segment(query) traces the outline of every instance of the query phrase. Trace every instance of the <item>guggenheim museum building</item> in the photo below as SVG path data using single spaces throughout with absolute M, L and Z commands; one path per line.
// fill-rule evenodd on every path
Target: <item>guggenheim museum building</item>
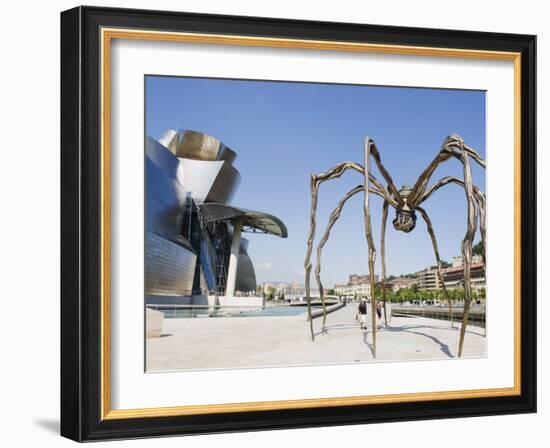
M 145 291 L 147 304 L 195 304 L 199 298 L 224 298 L 238 300 L 245 297 L 255 295 L 256 277 L 253 263 L 248 254 L 248 240 L 242 237 L 242 233 L 251 232 L 272 235 L 283 238 L 287 238 L 287 229 L 281 220 L 265 212 L 246 209 L 232 204 L 232 199 L 239 185 L 241 177 L 234 165 L 237 153 L 212 136 L 191 130 L 168 130 L 159 141 L 149 137 L 146 141 L 145 175 L 146 179 L 145 230 Z

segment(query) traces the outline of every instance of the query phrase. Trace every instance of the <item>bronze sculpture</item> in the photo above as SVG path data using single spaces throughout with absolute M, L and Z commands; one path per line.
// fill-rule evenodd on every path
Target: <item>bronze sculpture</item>
M 327 316 L 323 284 L 321 280 L 321 261 L 322 251 L 338 218 L 346 202 L 357 193 L 364 192 L 364 220 L 368 251 L 369 276 L 372 296 L 371 305 L 373 348 L 373 354 L 376 358 L 376 343 L 374 266 L 376 255 L 376 250 L 373 238 L 370 211 L 370 192 L 384 198 L 382 214 L 381 241 L 382 284 L 381 291 L 384 310 L 386 306 L 385 279 L 385 232 L 389 206 L 396 210 L 396 216 L 392 222 L 395 229 L 407 233 L 411 232 L 416 226 L 416 212 L 419 212 L 426 224 L 431 240 L 437 264 L 438 276 L 442 286 L 444 299 L 448 302 L 451 324 L 453 326 L 452 305 L 447 295 L 435 232 L 428 214 L 421 206 L 435 191 L 448 184 L 453 183 L 463 187 L 467 202 L 467 230 L 461 246 L 464 274 L 464 309 L 459 341 L 458 356 L 462 356 L 463 347 L 472 296 L 471 292 L 470 275 L 472 259 L 472 245 L 479 221 L 482 244 L 484 249 L 486 245 L 486 196 L 473 183 L 470 158 L 485 169 L 486 163 L 475 150 L 468 146 L 460 136 L 453 134 L 445 139 L 440 151 L 419 177 L 413 187 L 404 186 L 398 191 L 390 175 L 381 162 L 380 154 L 373 140 L 366 136 L 364 148 L 364 167 L 354 162 L 342 162 L 324 173 L 311 175 L 311 202 L 310 225 L 305 262 L 305 287 L 308 306 L 308 316 L 312 340 L 314 340 L 313 321 L 311 313 L 310 276 L 312 267 L 311 258 L 316 229 L 316 213 L 319 187 L 322 182 L 338 178 L 345 172 L 351 169 L 361 174 L 365 181 L 351 190 L 343 197 L 330 215 L 327 227 L 317 247 L 317 256 L 315 274 L 324 312 L 322 326 L 324 330 Z M 451 176 L 444 177 L 428 188 L 428 183 L 436 168 L 453 156 L 463 164 L 463 179 Z M 371 156 L 388 186 L 383 186 L 371 172 Z M 483 251 L 483 262 L 485 265 L 485 249 Z

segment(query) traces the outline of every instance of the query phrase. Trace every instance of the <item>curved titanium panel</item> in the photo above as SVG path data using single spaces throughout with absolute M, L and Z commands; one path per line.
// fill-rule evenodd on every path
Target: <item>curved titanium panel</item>
M 237 291 L 246 292 L 255 291 L 257 286 L 256 281 L 255 271 L 251 260 L 245 248 L 249 244 L 245 239 L 246 243 L 245 245 L 241 244 L 238 260 L 238 265 L 236 279 L 235 290 Z
M 283 238 L 287 238 L 288 234 L 286 227 L 280 219 L 272 215 L 262 212 L 235 207 L 224 204 L 214 203 L 204 203 L 199 206 L 201 211 L 207 222 L 214 222 L 239 218 L 243 219 L 243 225 L 268 234 L 272 234 Z
M 146 151 L 146 156 L 150 159 L 164 172 L 167 177 L 181 181 L 179 172 L 181 171 L 178 158 L 171 153 L 166 147 L 150 137 L 147 137 L 145 149 Z
M 146 144 L 145 171 L 146 181 L 145 216 L 146 225 L 145 246 L 145 294 L 150 295 L 168 295 L 175 296 L 188 295 L 192 293 L 193 281 L 197 257 L 190 245 L 185 240 L 181 234 L 181 230 L 185 200 L 185 193 L 181 181 L 181 169 L 179 161 L 169 150 L 152 139 L 148 138 Z
M 146 191 L 145 208 L 146 230 L 173 239 L 177 237 L 181 232 L 182 218 L 182 214 L 184 199 L 182 188 L 180 189 L 176 180 L 167 176 L 165 173 L 151 158 L 146 157 L 145 165 L 146 171 Z
M 189 130 L 167 130 L 159 141 L 178 157 L 196 160 L 209 161 L 217 161 L 224 160 L 231 164 L 236 159 L 236 153 L 214 137 L 197 131 Z
M 146 232 L 145 263 L 145 293 L 148 295 L 167 295 L 180 296 L 192 294 L 193 282 L 196 260 L 196 255 L 190 249 L 169 240 L 168 239 L 150 232 Z
M 224 204 L 230 202 L 240 182 L 240 173 L 230 164 L 224 161 L 207 161 L 187 159 L 179 159 L 183 174 L 183 185 L 186 192 L 197 202 L 215 202 Z

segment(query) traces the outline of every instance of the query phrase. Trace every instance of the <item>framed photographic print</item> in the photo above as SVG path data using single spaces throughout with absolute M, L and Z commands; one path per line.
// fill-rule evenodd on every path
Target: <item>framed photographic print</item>
M 61 433 L 79 441 L 536 412 L 536 301 L 535 36 L 88 7 L 80 7 L 61 13 L 62 323 Z

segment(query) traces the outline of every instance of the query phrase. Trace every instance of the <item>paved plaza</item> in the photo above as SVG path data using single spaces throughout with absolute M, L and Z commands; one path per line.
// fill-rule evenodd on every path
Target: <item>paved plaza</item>
M 322 318 L 314 319 L 315 343 L 311 341 L 305 313 L 297 316 L 198 318 L 164 319 L 162 337 L 146 339 L 146 363 L 148 371 L 282 366 L 363 362 L 373 361 L 371 330 L 361 331 L 355 317 L 357 304 L 351 304 L 328 315 L 326 332 L 321 332 Z M 377 361 L 440 359 L 455 358 L 457 354 L 460 323 L 455 323 L 454 330 L 447 321 L 412 316 L 408 317 L 393 317 L 386 329 L 383 324 L 377 332 Z M 486 357 L 486 341 L 484 328 L 468 326 L 464 346 L 464 357 Z

